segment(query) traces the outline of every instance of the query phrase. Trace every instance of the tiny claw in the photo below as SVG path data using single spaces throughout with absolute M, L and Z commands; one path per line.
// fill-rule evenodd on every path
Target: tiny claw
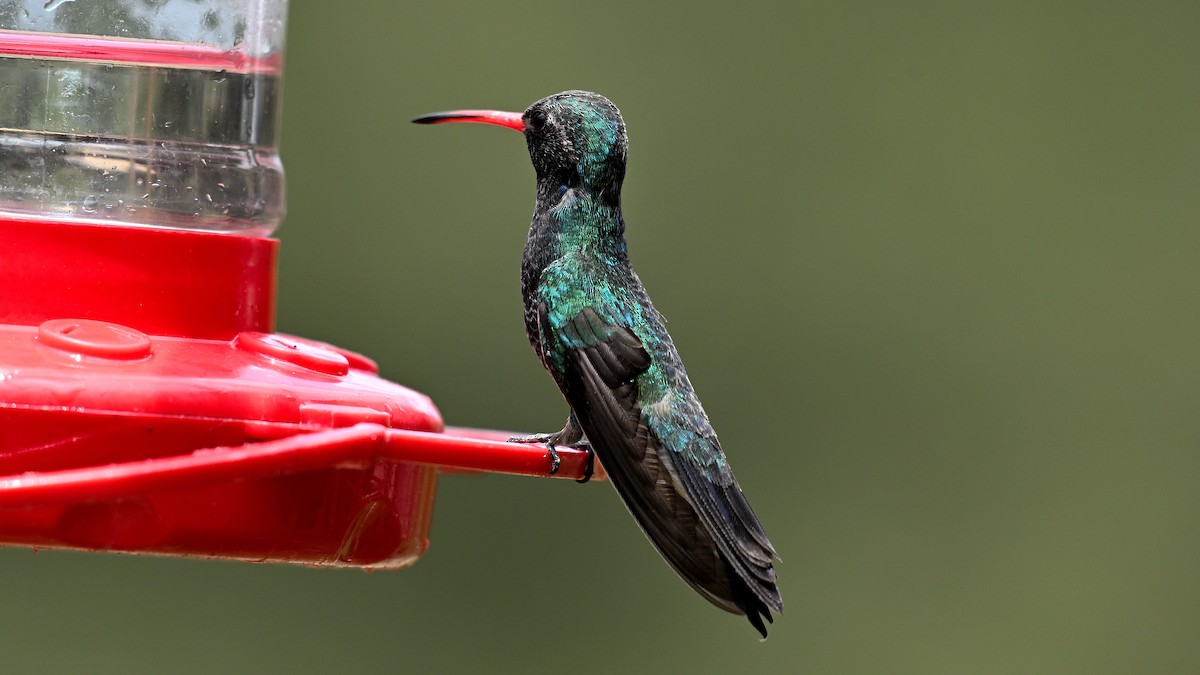
M 551 468 L 548 475 L 555 475 L 559 469 L 560 463 L 560 458 L 553 443 L 547 441 L 546 446 L 549 453 L 551 461 Z
M 588 442 L 582 442 L 577 444 L 576 448 L 586 450 L 587 454 L 587 461 L 582 478 L 576 480 L 577 483 L 581 484 L 589 482 L 594 473 L 595 457 L 595 453 Z

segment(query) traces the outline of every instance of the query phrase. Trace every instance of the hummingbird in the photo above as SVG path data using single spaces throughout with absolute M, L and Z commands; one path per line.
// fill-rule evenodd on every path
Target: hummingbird
M 597 457 L 626 507 L 659 553 L 696 592 L 720 609 L 745 616 L 765 640 L 772 610 L 783 612 L 773 562 L 777 554 L 743 494 L 661 317 L 629 262 L 620 197 L 626 166 L 628 144 L 625 125 L 617 107 L 604 96 L 585 91 L 567 91 L 538 100 L 521 113 L 486 110 L 462 110 L 429 114 L 412 120 L 421 124 L 473 122 L 502 126 L 524 133 L 537 181 L 536 204 L 523 255 L 521 279 L 525 329 L 533 350 L 564 396 L 570 411 L 564 427 L 556 433 L 516 437 L 511 441 L 545 443 L 551 454 L 551 474 L 558 468 L 556 446 L 587 449 L 590 463 L 581 483 L 590 478 L 592 461 Z

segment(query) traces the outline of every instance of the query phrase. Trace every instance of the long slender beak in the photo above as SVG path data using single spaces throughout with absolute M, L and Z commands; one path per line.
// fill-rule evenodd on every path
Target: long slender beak
M 525 128 L 522 113 L 507 112 L 488 110 L 460 110 L 427 114 L 413 119 L 412 122 L 419 124 L 436 124 L 465 122 L 497 125 L 523 132 Z

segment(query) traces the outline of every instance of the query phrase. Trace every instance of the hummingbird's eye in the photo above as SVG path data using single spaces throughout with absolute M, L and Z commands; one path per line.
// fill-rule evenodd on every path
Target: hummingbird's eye
M 532 112 L 527 119 L 527 128 L 535 132 L 541 131 L 548 119 L 548 114 L 544 109 L 539 109 Z

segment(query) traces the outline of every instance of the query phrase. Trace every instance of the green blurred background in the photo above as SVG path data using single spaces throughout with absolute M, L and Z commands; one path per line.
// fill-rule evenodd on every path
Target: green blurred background
M 624 201 L 632 258 L 669 325 L 745 490 L 785 561 L 777 566 L 787 609 L 764 644 L 744 620 L 718 611 L 696 596 L 654 554 L 608 485 L 506 477 L 442 478 L 429 553 L 412 569 L 380 573 L 10 549 L 0 551 L 5 576 L 0 661 L 8 672 L 402 672 L 1200 673 L 1200 476 L 1197 179 L 1200 168 L 1200 6 L 1193 2 L 1122 3 L 783 2 L 777 3 L 295 3 L 291 11 L 284 135 L 290 213 L 282 230 L 279 329 L 357 349 L 379 360 L 384 376 L 431 394 L 449 423 L 532 431 L 557 430 L 565 406 L 527 347 L 520 317 L 518 265 L 533 200 L 533 174 L 520 136 L 497 128 L 410 126 L 413 115 L 462 106 L 520 110 L 537 98 L 572 87 L 600 91 L 622 107 L 632 140 Z

